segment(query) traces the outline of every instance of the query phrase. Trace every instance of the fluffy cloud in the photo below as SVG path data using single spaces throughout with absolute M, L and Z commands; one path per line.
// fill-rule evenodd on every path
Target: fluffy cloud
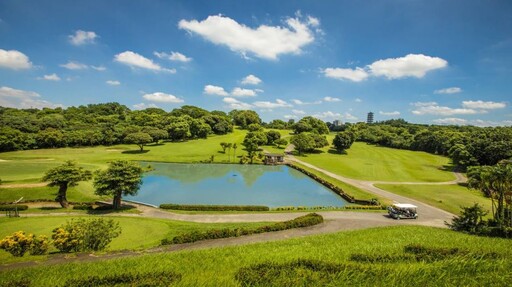
M 95 40 L 98 36 L 96 33 L 91 31 L 87 31 L 77 30 L 74 35 L 69 35 L 68 37 L 71 44 L 77 46 L 86 44 L 90 44 L 95 42 Z
M 231 95 L 235 97 L 253 97 L 257 95 L 257 91 L 255 90 L 236 87 L 232 90 Z M 261 91 L 260 89 L 259 91 Z
M 107 84 L 113 86 L 117 86 L 121 84 L 119 81 L 115 80 L 110 80 L 106 81 Z
M 417 108 L 418 109 L 412 111 L 413 114 L 418 115 L 438 115 L 447 116 L 461 114 L 466 114 L 464 115 L 472 114 L 485 113 L 485 111 L 478 111 L 473 109 L 459 108 L 453 108 L 442 106 L 435 105 L 431 105 L 429 106 L 421 106 Z
M 376 61 L 367 67 L 374 76 L 383 76 L 389 79 L 397 79 L 407 77 L 413 77 L 420 78 L 424 77 L 427 72 L 446 67 L 448 63 L 446 60 L 436 57 L 432 57 L 421 54 L 409 54 L 404 57 L 396 58 L 392 58 Z
M 223 87 L 216 86 L 212 85 L 206 85 L 204 88 L 204 93 L 210 95 L 228 96 L 229 94 L 225 91 Z
M 62 107 L 62 105 L 49 102 L 41 99 L 41 97 L 38 93 L 31 91 L 20 90 L 4 86 L 0 88 L 0 106 L 18 108 L 26 109 L 27 108 L 39 108 L 50 107 L 48 108 Z
M 114 56 L 114 61 L 127 65 L 133 68 L 141 68 L 159 72 L 163 71 L 173 73 L 177 71 L 174 69 L 166 69 L 155 63 L 152 60 L 131 51 L 125 51 Z
M 469 122 L 467 120 L 459 118 L 455 118 L 451 117 L 452 118 L 448 118 L 436 119 L 431 122 L 433 122 L 437 124 L 444 125 L 465 125 Z
M 158 106 L 154 104 L 149 104 L 149 105 L 144 103 L 140 103 L 138 104 L 134 104 L 132 107 L 137 110 L 141 110 L 149 108 L 158 108 Z
M 247 103 L 242 102 L 234 98 L 230 97 L 225 97 L 224 99 L 223 97 L 223 102 L 227 104 L 232 109 L 236 109 L 245 110 L 253 108 L 253 106 Z
M 506 103 L 502 102 L 496 102 L 488 101 L 484 102 L 484 101 L 479 100 L 477 101 L 463 101 L 461 105 L 465 108 L 474 109 L 499 109 L 504 108 L 506 107 Z
M 326 77 L 342 80 L 348 80 L 358 82 L 365 80 L 370 76 L 385 77 L 388 79 L 398 79 L 408 77 L 413 77 L 420 78 L 424 77 L 427 72 L 446 67 L 448 63 L 446 60 L 436 57 L 432 57 L 421 54 L 410 54 L 399 58 L 390 58 L 376 61 L 369 65 L 363 68 L 357 66 L 355 69 L 345 68 L 327 68 L 321 71 L 324 75 Z
M 364 80 L 368 78 L 369 76 L 368 72 L 366 71 L 362 68 L 357 67 L 356 69 L 340 68 L 327 68 L 322 71 L 324 73 L 325 77 L 332 78 L 340 80 L 349 80 L 355 82 L 359 82 Z
M 193 20 L 189 21 L 183 20 L 179 21 L 179 28 L 199 35 L 215 44 L 228 46 L 232 51 L 240 53 L 244 55 L 249 52 L 260 58 L 273 60 L 277 59 L 279 55 L 286 54 L 297 54 L 301 53 L 303 47 L 313 42 L 314 38 L 313 32 L 308 28 L 319 24 L 318 19 L 310 17 L 307 22 L 303 22 L 298 18 L 288 18 L 285 22 L 286 27 L 262 25 L 254 29 L 241 24 L 230 18 L 220 15 L 208 16 L 204 21 Z
M 257 85 L 261 83 L 262 81 L 262 80 L 255 76 L 251 74 L 251 75 L 246 76 L 242 81 L 241 83 L 245 85 Z
M 107 69 L 103 66 L 89 66 L 93 69 L 99 71 L 104 71 Z
M 32 63 L 30 62 L 28 57 L 24 54 L 23 53 L 16 50 L 6 50 L 0 49 L 0 68 L 6 68 L 16 70 L 29 69 L 32 67 Z
M 69 61 L 65 64 L 61 64 L 60 66 L 67 69 L 72 70 L 80 70 L 87 69 L 88 67 L 88 66 L 82 63 L 74 61 Z
M 333 97 L 332 97 L 326 96 L 328 97 L 324 97 L 323 100 L 323 101 L 328 102 L 340 102 L 341 100 L 341 99 Z
M 298 117 L 295 115 L 284 115 L 283 118 L 288 119 L 295 119 Z
M 461 93 L 462 91 L 462 89 L 458 87 L 452 87 L 443 89 L 436 90 L 435 89 L 434 94 L 452 94 Z
M 322 103 L 322 101 L 308 102 L 304 102 L 300 100 L 296 99 L 293 99 L 291 100 L 294 104 L 299 105 L 309 105 L 318 104 Z
M 292 105 L 291 105 L 285 101 L 278 99 L 277 98 L 275 102 L 263 101 L 257 101 L 253 103 L 253 106 L 260 108 L 270 109 L 274 108 L 287 107 L 292 107 Z
M 438 105 L 437 102 L 414 102 L 416 103 L 412 103 L 410 104 L 416 107 L 434 106 Z
M 354 121 L 358 120 L 358 118 L 349 113 L 345 113 L 344 116 L 345 119 L 348 120 Z
M 181 103 L 185 101 L 173 95 L 160 92 L 155 92 L 155 93 L 143 95 L 143 98 L 149 101 L 159 102 L 166 103 Z
M 361 100 L 363 99 L 357 98 L 353 101 L 359 103 L 363 101 Z
M 305 111 L 301 110 L 294 109 L 293 108 L 292 113 L 298 115 L 302 115 L 306 114 Z
M 330 111 L 326 111 L 324 112 L 315 114 L 312 116 L 321 119 L 339 119 L 343 116 L 339 113 L 335 113 Z
M 41 80 L 54 81 L 59 81 L 62 79 L 56 74 L 54 73 L 50 75 L 45 75 L 42 77 L 37 78 Z
M 162 59 L 168 59 L 174 61 L 184 62 L 188 62 L 192 61 L 192 58 L 188 57 L 181 53 L 172 51 L 171 54 L 170 54 L 163 52 L 154 52 L 154 55 Z
M 400 114 L 400 112 L 399 111 L 387 112 L 379 111 L 379 114 L 385 116 L 399 116 Z

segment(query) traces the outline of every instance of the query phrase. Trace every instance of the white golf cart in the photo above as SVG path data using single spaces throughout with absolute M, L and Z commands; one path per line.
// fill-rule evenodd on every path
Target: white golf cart
M 401 219 L 417 219 L 418 217 L 417 210 L 417 206 L 411 204 L 401 203 L 395 203 L 387 208 L 390 217 L 398 220 Z

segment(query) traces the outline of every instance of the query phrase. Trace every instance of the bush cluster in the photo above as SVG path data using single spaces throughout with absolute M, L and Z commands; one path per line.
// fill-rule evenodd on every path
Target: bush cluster
M 26 234 L 22 231 L 18 231 L 12 235 L 6 237 L 0 241 L 0 248 L 10 253 L 14 256 L 18 257 L 22 257 L 27 251 L 32 255 L 39 255 L 46 254 L 48 250 L 48 238 L 42 235 L 37 237 L 32 234 Z
M 23 211 L 28 209 L 28 206 L 26 205 L 18 205 L 8 204 L 6 205 L 0 205 L 0 211 L 15 211 L 17 209 L 19 211 Z
M 386 206 L 378 205 L 351 205 L 347 206 L 344 206 L 344 209 L 351 210 L 385 210 L 386 208 Z
M 178 210 L 195 211 L 270 211 L 269 207 L 265 206 L 245 205 L 191 205 L 169 204 L 161 204 L 159 207 L 162 209 Z
M 138 274 L 126 273 L 106 276 L 102 277 L 98 276 L 94 276 L 78 279 L 71 279 L 66 282 L 65 286 L 97 287 L 104 286 L 170 286 L 181 280 L 181 274 L 170 271 L 156 273 Z
M 323 217 L 315 213 L 311 213 L 288 221 L 272 224 L 250 229 L 243 228 L 229 229 L 230 228 L 209 230 L 204 232 L 195 231 L 176 236 L 171 239 L 163 239 L 161 243 L 163 245 L 189 243 L 202 240 L 234 237 L 269 232 L 279 231 L 288 229 L 312 226 L 323 222 Z
M 54 246 L 62 252 L 69 252 L 96 251 L 105 249 L 112 240 L 120 235 L 121 229 L 118 223 L 111 219 L 98 218 L 89 220 L 81 219 L 74 219 L 59 227 L 54 229 L 52 236 Z

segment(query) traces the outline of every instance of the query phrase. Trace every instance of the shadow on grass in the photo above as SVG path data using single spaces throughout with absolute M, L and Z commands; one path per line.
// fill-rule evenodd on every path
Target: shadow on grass
M 118 213 L 129 212 L 137 209 L 135 208 L 137 207 L 130 205 L 123 205 L 119 208 L 114 210 L 112 205 L 101 205 L 91 210 L 87 210 L 87 214 L 97 215 L 106 214 L 113 214 Z
M 344 155 L 348 155 L 347 151 L 346 150 L 340 151 L 342 152 L 339 152 L 335 149 L 329 149 L 328 152 L 329 154 Z
M 439 170 L 446 171 L 456 172 L 460 171 L 458 169 L 455 165 L 451 164 L 448 164 L 446 165 L 441 166 L 443 167 L 439 167 Z
M 38 209 L 43 210 L 59 210 L 63 209 L 63 208 L 59 206 L 60 207 L 41 207 Z
M 142 150 L 144 151 L 136 150 L 127 150 L 129 151 L 124 151 L 121 153 L 126 154 L 144 154 L 150 151 L 148 150 Z
M 158 146 L 162 146 L 165 144 L 161 143 L 153 143 L 151 144 L 146 144 L 146 146 L 152 146 L 150 147 Z

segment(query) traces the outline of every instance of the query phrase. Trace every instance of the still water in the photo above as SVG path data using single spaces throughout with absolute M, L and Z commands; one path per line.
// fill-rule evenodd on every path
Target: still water
M 186 204 L 239 205 L 262 205 L 271 207 L 288 206 L 343 206 L 349 204 L 330 190 L 298 171 L 285 166 L 239 165 L 217 164 L 184 164 L 162 163 L 143 163 L 152 165 L 154 170 L 146 174 L 137 196 L 128 196 L 124 199 L 158 205 L 163 203 Z

